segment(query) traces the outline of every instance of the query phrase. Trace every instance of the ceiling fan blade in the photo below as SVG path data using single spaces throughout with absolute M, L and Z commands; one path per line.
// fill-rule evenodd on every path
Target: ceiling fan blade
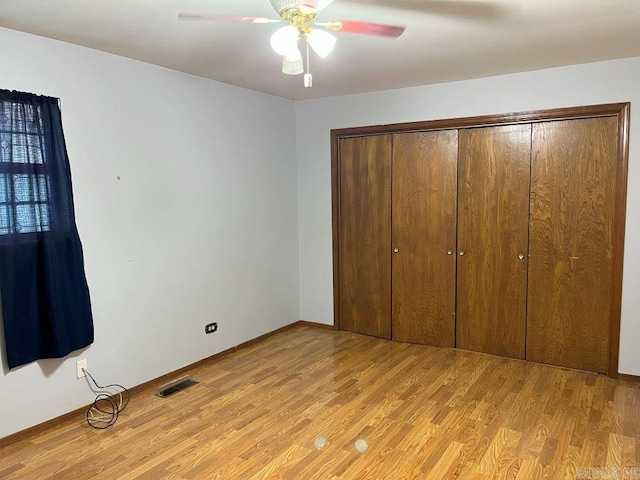
M 362 34 L 395 38 L 399 37 L 405 30 L 405 27 L 401 26 L 396 26 L 355 21 L 345 20 L 331 20 L 333 21 L 323 24 L 317 24 L 331 30 L 346 33 Z
M 246 23 L 278 23 L 282 22 L 282 19 L 272 19 L 261 17 L 242 16 L 234 15 L 215 14 L 205 13 L 186 13 L 185 12 L 177 14 L 180 20 L 201 20 L 224 21 L 232 21 Z

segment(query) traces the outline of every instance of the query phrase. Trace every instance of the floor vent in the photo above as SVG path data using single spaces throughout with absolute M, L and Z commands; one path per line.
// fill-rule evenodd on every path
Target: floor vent
M 191 379 L 189 375 L 185 375 L 175 380 L 165 384 L 159 387 L 155 395 L 159 397 L 165 398 L 183 390 L 199 383 Z

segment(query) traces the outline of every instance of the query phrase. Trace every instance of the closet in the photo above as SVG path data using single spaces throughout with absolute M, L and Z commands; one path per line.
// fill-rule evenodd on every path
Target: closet
M 578 108 L 339 130 L 332 130 L 334 247 L 334 311 L 337 328 L 393 340 L 464 349 L 617 375 L 626 174 L 628 103 Z

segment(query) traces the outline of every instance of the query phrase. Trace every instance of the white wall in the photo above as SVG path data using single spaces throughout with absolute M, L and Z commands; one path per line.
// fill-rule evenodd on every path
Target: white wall
M 94 399 L 85 381 L 75 379 L 76 358 L 87 358 L 89 370 L 100 382 L 137 385 L 300 319 L 299 312 L 295 145 L 287 141 L 296 125 L 293 102 L 76 46 L 0 28 L 0 87 L 60 97 L 68 151 L 71 163 L 78 229 L 83 243 L 97 339 L 88 349 L 64 360 L 39 361 L 13 371 L 0 371 L 0 438 L 90 403 Z M 219 332 L 204 336 L 204 324 L 217 321 Z
M 640 376 L 640 350 L 637 345 L 640 333 L 640 200 L 640 58 L 633 58 L 452 83 L 316 100 L 296 102 L 298 177 L 298 208 L 299 222 L 301 319 L 328 324 L 333 323 L 330 151 L 330 129 L 504 113 L 519 111 L 632 101 L 626 232 L 623 287 L 623 299 L 619 371 Z

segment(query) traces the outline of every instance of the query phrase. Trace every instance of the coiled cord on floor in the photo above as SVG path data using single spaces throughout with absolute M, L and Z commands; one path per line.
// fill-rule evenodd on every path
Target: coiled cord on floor
M 113 425 L 117 420 L 121 411 L 125 409 L 129 402 L 131 394 L 124 386 L 117 384 L 112 384 L 105 386 L 99 385 L 93 377 L 85 368 L 81 369 L 93 384 L 92 389 L 97 395 L 95 399 L 86 412 L 86 420 L 90 427 L 97 429 L 105 429 Z

